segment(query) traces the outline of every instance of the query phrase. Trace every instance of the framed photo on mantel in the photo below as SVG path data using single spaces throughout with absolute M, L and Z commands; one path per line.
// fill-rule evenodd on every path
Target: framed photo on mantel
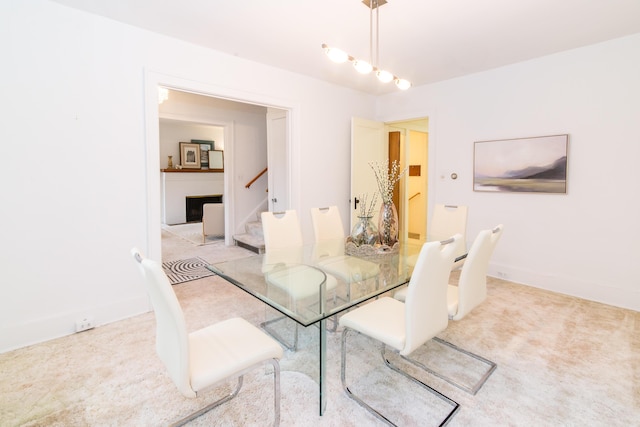
M 216 150 L 212 150 L 208 152 L 209 160 L 209 169 L 224 170 L 223 151 Z
M 201 167 L 200 145 L 195 143 L 179 142 L 180 150 L 180 163 L 183 169 L 200 169 Z
M 211 169 L 209 157 L 209 152 L 214 149 L 214 140 L 203 140 L 191 139 L 191 143 L 198 144 L 200 147 L 200 165 L 201 169 Z

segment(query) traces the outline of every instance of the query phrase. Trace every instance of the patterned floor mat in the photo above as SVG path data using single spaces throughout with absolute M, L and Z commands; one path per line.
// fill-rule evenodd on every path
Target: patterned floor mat
M 214 275 L 216 275 L 206 268 L 207 262 L 200 258 L 189 258 L 189 259 L 165 262 L 162 264 L 163 268 L 169 279 L 171 284 L 173 285 Z

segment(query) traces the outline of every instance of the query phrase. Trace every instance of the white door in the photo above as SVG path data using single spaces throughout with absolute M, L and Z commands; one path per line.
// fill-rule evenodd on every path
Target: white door
M 287 111 L 270 108 L 267 113 L 267 136 L 268 140 L 267 144 L 268 162 L 268 202 L 269 210 L 273 212 L 283 211 L 289 207 L 289 184 L 287 161 L 288 157 L 287 150 Z
M 361 202 L 366 194 L 368 202 L 378 190 L 378 188 L 373 171 L 369 163 L 374 160 L 384 165 L 388 157 L 388 146 L 384 123 L 357 118 L 352 118 L 351 129 L 351 188 L 350 195 L 351 205 L 350 214 L 351 224 L 349 230 L 352 229 L 360 212 Z M 378 195 L 377 202 L 377 209 L 374 209 L 374 225 L 378 221 L 377 217 L 381 200 Z

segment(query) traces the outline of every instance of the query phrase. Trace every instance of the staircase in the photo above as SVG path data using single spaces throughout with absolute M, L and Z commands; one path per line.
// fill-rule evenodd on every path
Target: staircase
M 236 245 L 260 254 L 264 253 L 265 249 L 263 230 L 259 211 L 256 215 L 257 219 L 256 221 L 250 221 L 245 224 L 245 233 L 239 234 L 233 236 Z

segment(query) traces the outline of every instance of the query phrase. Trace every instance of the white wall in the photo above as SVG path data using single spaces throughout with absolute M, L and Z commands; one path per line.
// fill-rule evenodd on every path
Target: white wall
M 128 253 L 134 245 L 145 251 L 154 237 L 147 234 L 146 151 L 145 72 L 149 70 L 208 85 L 214 91 L 235 92 L 248 100 L 267 97 L 295 107 L 292 142 L 295 178 L 292 206 L 306 213 L 313 206 L 332 204 L 347 206 L 349 174 L 349 129 L 351 116 L 374 117 L 374 98 L 308 78 L 191 45 L 42 0 L 9 0 L 0 2 L 0 50 L 3 54 L 0 83 L 2 124 L 0 135 L 4 150 L 0 174 L 2 204 L 0 222 L 5 227 L 0 248 L 0 352 L 72 333 L 75 320 L 90 314 L 98 325 L 147 311 L 149 307 L 136 266 Z M 306 235 L 310 236 L 310 217 L 301 214 Z
M 388 95 L 379 100 L 379 118 L 418 116 L 424 111 L 432 111 L 430 141 L 435 154 L 437 166 L 431 177 L 433 202 L 469 205 L 468 231 L 472 237 L 481 229 L 504 222 L 505 232 L 492 260 L 491 273 L 519 282 L 640 311 L 640 167 L 640 34 L 615 40 L 469 76 L 411 89 L 405 93 Z M 568 195 L 482 193 L 472 191 L 473 141 L 560 134 L 569 133 Z M 454 171 L 459 177 L 455 182 L 447 177 Z

